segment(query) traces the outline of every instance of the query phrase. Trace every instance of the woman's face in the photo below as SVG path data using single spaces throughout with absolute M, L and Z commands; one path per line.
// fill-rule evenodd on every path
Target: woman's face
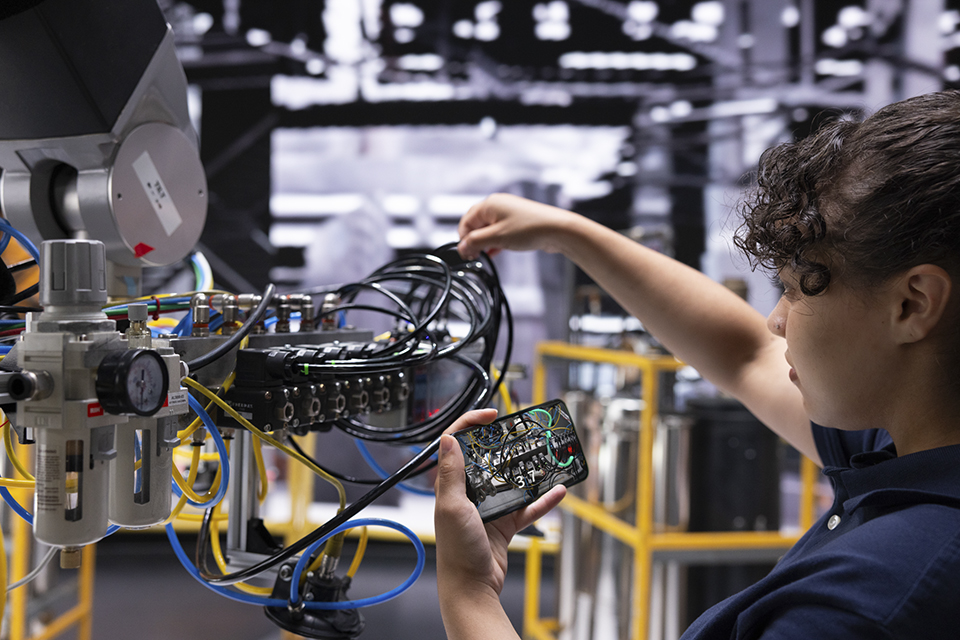
M 859 292 L 839 282 L 832 282 L 824 293 L 813 297 L 801 294 L 795 274 L 785 269 L 779 273 L 785 291 L 767 321 L 769 330 L 786 340 L 785 357 L 791 368 L 789 374 L 791 380 L 800 390 L 810 419 L 826 426 L 850 430 L 882 426 L 884 398 L 891 398 L 896 391 L 892 376 L 888 375 L 892 353 L 883 338 L 890 316 L 882 296 Z

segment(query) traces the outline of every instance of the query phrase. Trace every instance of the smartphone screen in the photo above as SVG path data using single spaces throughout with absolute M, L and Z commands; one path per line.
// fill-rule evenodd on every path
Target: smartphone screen
M 476 505 L 484 522 L 494 519 L 530 504 L 557 484 L 573 485 L 585 479 L 588 474 L 586 460 L 567 407 L 558 399 L 498 419 L 490 424 L 476 426 L 453 434 L 458 440 L 465 460 L 467 495 Z

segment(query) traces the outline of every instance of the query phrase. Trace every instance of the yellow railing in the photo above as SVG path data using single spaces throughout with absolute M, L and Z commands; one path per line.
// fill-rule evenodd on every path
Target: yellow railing
M 537 345 L 534 365 L 533 404 L 546 402 L 547 374 L 545 359 L 613 364 L 637 369 L 641 375 L 643 406 L 640 415 L 640 447 L 636 499 L 637 525 L 629 524 L 601 506 L 569 494 L 561 504 L 561 508 L 598 529 L 615 537 L 633 549 L 633 610 L 631 640 L 647 640 L 650 615 L 651 573 L 654 552 L 689 550 L 789 549 L 800 537 L 784 535 L 777 532 L 711 532 L 707 533 L 661 532 L 654 531 L 654 496 L 653 453 L 660 373 L 679 369 L 684 364 L 670 356 L 642 356 L 628 352 L 573 345 L 561 342 L 542 342 Z M 530 544 L 527 554 L 524 637 L 540 640 L 555 640 L 558 624 L 556 620 L 541 619 L 539 610 L 541 551 L 537 544 Z M 802 530 L 806 530 L 814 521 L 814 487 L 817 471 L 813 462 L 804 458 L 801 464 L 802 483 L 799 521 Z

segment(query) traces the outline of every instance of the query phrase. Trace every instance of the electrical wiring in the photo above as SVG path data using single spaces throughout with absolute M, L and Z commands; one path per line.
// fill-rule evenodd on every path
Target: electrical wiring
M 559 433 L 572 430 L 569 425 L 564 426 L 560 421 L 559 408 L 555 408 L 555 414 L 538 407 L 520 414 L 517 422 L 507 430 L 497 423 L 477 428 L 459 436 L 469 455 L 468 466 L 474 466 L 491 479 L 517 490 L 526 491 L 527 482 L 515 478 L 515 460 L 529 451 L 528 443 L 542 438 L 550 460 L 542 460 L 538 468 L 545 477 L 539 482 L 548 482 L 575 461 L 573 453 L 564 461 L 560 461 L 554 451 L 556 441 L 550 442 Z
M 31 582 L 39 576 L 47 565 L 50 563 L 60 550 L 60 548 L 55 546 L 51 546 L 33 569 L 23 577 L 15 582 L 9 585 L 5 589 L 7 593 L 27 584 Z
M 360 526 L 382 526 L 398 530 L 410 539 L 418 553 L 417 565 L 409 578 L 398 587 L 380 596 L 353 601 L 341 602 L 322 602 L 306 601 L 302 603 L 305 609 L 343 609 L 356 608 L 384 602 L 399 595 L 413 584 L 422 572 L 425 561 L 425 552 L 422 543 L 412 531 L 400 524 L 386 520 L 374 519 L 359 519 L 354 521 L 346 521 L 316 541 L 317 548 L 330 537 Z M 176 556 L 188 573 L 210 590 L 235 601 L 269 607 L 287 607 L 289 601 L 276 598 L 263 598 L 249 594 L 239 593 L 217 585 L 203 578 L 196 566 L 191 563 L 182 546 L 172 524 L 166 524 L 166 533 Z M 309 555 L 305 553 L 301 560 Z

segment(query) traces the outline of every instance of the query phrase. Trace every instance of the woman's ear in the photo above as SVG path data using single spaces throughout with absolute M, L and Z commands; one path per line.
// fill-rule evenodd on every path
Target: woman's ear
M 921 341 L 930 335 L 944 316 L 949 306 L 952 288 L 952 280 L 948 273 L 941 267 L 931 264 L 921 264 L 911 268 L 896 280 L 895 291 L 899 305 L 893 328 L 896 336 L 901 344 L 908 344 Z

